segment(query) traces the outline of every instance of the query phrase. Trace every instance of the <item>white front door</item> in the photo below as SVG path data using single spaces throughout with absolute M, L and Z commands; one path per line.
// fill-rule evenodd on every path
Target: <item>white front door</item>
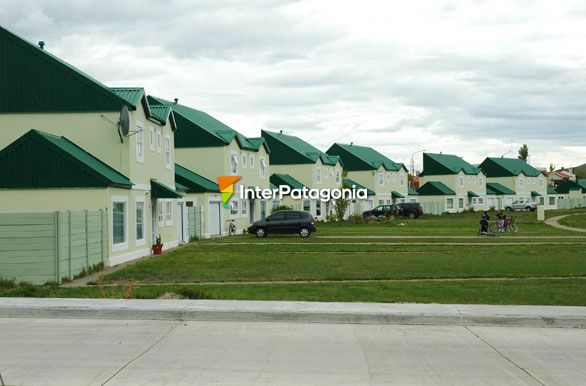
M 210 236 L 217 236 L 221 234 L 221 230 L 220 213 L 221 202 L 209 202 L 209 228 Z

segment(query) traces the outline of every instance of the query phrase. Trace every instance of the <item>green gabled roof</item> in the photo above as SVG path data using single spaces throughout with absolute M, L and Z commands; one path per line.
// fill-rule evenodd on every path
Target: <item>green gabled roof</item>
M 189 189 L 185 186 L 181 184 L 176 181 L 175 180 L 175 185 L 176 189 L 178 192 L 187 193 Z
M 180 165 L 175 164 L 175 180 L 187 188 L 187 192 L 192 193 L 219 192 L 219 187 L 217 183 L 213 182 L 198 174 Z
M 48 52 L 10 32 L 0 26 L 0 86 L 0 113 L 57 112 L 119 111 L 122 106 L 125 105 L 134 110 L 136 106 L 117 95 L 108 87 Z
M 534 177 L 540 176 L 541 172 L 524 161 L 516 158 L 494 158 L 488 157 L 480 164 L 480 168 L 483 170 L 487 177 L 500 177 L 517 176 L 522 173 L 527 176 Z
M 266 151 L 269 153 L 270 153 L 270 148 L 266 142 L 264 138 L 260 137 L 256 137 L 250 138 L 249 136 L 248 141 L 251 145 L 255 147 L 255 149 L 260 150 L 260 146 L 264 146 Z
M 260 148 L 255 140 L 252 144 L 246 137 L 217 119 L 202 111 L 160 98 L 148 95 L 148 100 L 151 106 L 158 106 L 156 105 L 168 106 L 172 109 L 176 124 L 178 129 L 174 139 L 176 148 L 212 147 L 228 146 L 235 138 L 240 148 L 252 151 L 258 151 Z M 268 146 L 265 151 L 269 152 Z
M 278 187 L 278 186 L 283 185 L 287 185 L 294 189 L 301 189 L 305 186 L 303 184 L 294 178 L 287 174 L 279 174 L 275 173 L 270 176 L 270 183 L 271 183 Z
M 152 178 L 150 182 L 151 188 L 151 198 L 162 199 L 173 199 L 180 198 L 183 196 L 173 189 L 159 182 Z
M 455 195 L 456 193 L 451 189 L 443 183 L 438 181 L 429 181 L 419 188 L 417 191 L 419 195 L 427 196 L 446 195 Z
M 556 190 L 552 187 L 548 187 L 547 190 L 547 194 L 549 195 L 553 194 L 557 194 Z
M 564 194 L 568 194 L 570 190 L 571 191 L 579 190 L 586 193 L 586 189 L 583 185 L 573 181 L 569 180 L 564 180 L 562 181 L 556 181 L 555 190 L 557 193 Z
M 131 105 L 135 107 L 142 103 L 144 97 L 146 99 L 144 88 L 140 87 L 113 87 L 109 89 L 113 92 L 113 93 L 126 101 Z
M 270 163 L 278 165 L 299 164 L 311 164 L 316 163 L 319 159 L 324 164 L 334 166 L 339 159 L 337 156 L 331 156 L 321 151 L 298 137 L 270 131 L 262 130 L 261 134 L 273 151 L 270 155 Z
M 586 179 L 577 179 L 576 183 L 583 188 L 583 191 L 586 191 Z
M 408 187 L 408 194 L 409 196 L 414 195 L 419 195 L 419 194 L 416 190 L 411 187 Z
M 515 191 L 512 190 L 506 187 L 499 183 L 486 183 L 486 193 L 489 195 L 516 195 Z
M 0 188 L 24 189 L 45 188 L 63 188 L 116 187 L 129 189 L 133 186 L 129 179 L 64 137 L 60 137 L 35 130 L 31 130 L 0 151 Z
M 328 155 L 339 156 L 345 168 L 350 171 L 378 170 L 381 165 L 388 171 L 397 171 L 403 168 L 406 172 L 407 170 L 402 163 L 396 163 L 387 157 L 370 147 L 361 146 L 350 144 L 344 144 L 334 143 L 326 152 Z
M 367 191 L 367 196 L 373 196 L 377 193 L 356 182 L 348 178 L 344 178 L 343 181 L 343 186 L 346 188 L 352 188 L 353 186 L 357 189 L 366 189 Z
M 450 175 L 462 172 L 469 175 L 476 175 L 481 172 L 481 169 L 473 166 L 458 156 L 449 154 L 423 153 L 423 170 L 420 176 L 439 175 Z

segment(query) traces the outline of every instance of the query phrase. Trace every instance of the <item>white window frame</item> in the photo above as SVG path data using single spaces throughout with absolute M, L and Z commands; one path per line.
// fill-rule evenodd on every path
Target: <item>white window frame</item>
M 249 157 L 249 161 L 250 169 L 253 170 L 254 168 L 255 158 L 254 154 L 251 154 Z
M 556 198 L 555 196 L 552 196 L 548 197 L 548 205 L 551 206 L 555 206 L 556 204 Z M 553 203 L 552 201 L 553 198 Z
M 539 187 L 542 188 L 544 187 L 544 181 L 543 179 L 539 179 Z
M 392 179 L 394 183 L 396 180 L 396 178 L 397 174 L 395 173 L 391 173 L 392 175 Z
M 111 209 L 112 207 L 110 218 L 111 222 L 112 238 L 112 244 L 111 248 L 112 252 L 114 252 L 128 249 L 129 244 L 128 243 L 128 209 L 128 196 L 121 196 L 115 195 L 111 197 Z M 124 214 L 124 233 L 125 241 L 121 243 L 114 244 L 114 233 L 113 229 L 114 225 L 114 218 L 113 220 L 114 213 L 113 209 L 115 203 L 124 203 L 125 207 Z
M 465 206 L 464 199 L 463 197 L 458 197 L 458 209 L 464 209 Z
M 158 128 L 157 131 L 157 136 L 156 141 L 157 139 L 156 145 L 157 151 L 160 155 L 162 152 L 162 133 L 160 128 Z
M 307 212 L 311 212 L 311 201 L 309 200 L 303 200 L 302 203 L 302 210 Z M 305 209 L 306 206 L 306 202 L 308 205 L 308 210 Z
M 240 213 L 239 208 L 239 201 L 234 199 L 235 200 L 231 200 L 229 206 L 229 212 L 230 218 L 234 218 L 238 217 Z
M 524 187 L 524 178 L 520 177 L 519 180 L 519 185 L 520 187 Z
M 484 183 L 484 178 L 480 176 L 479 177 L 478 179 L 479 183 L 479 187 L 482 187 Z
M 136 197 L 135 200 L 135 239 L 136 237 L 135 244 L 137 246 L 143 246 L 146 242 L 146 205 L 144 197 Z M 137 209 L 140 203 L 142 206 L 142 230 L 143 236 L 140 240 L 138 237 L 137 230 L 138 222 Z
M 336 183 L 340 183 L 340 180 L 341 174 L 340 170 L 336 170 Z
M 405 175 L 401 173 L 400 176 L 400 185 L 401 187 L 405 186 Z
M 159 199 L 158 198 L 156 202 L 157 208 L 157 224 L 160 226 L 165 226 L 164 200 Z
M 390 182 L 391 180 L 391 173 L 389 172 L 387 172 L 387 182 Z
M 152 151 L 154 151 L 155 147 L 155 138 L 154 129 L 153 127 L 149 127 L 149 141 L 150 139 L 149 145 L 149 149 Z
M 329 177 L 329 168 L 325 168 L 324 171 L 324 179 L 328 179 Z
M 264 157 L 260 157 L 259 160 L 259 175 L 262 179 L 266 178 L 267 170 L 266 172 L 267 166 L 267 165 Z
M 230 154 L 229 164 L 230 166 L 230 175 L 235 176 L 233 175 L 238 175 L 238 171 L 239 159 L 237 152 L 233 151 Z
M 467 181 L 469 185 L 472 181 L 472 177 L 471 176 L 467 176 Z
M 165 200 L 164 218 L 165 226 L 168 226 L 173 225 L 174 221 L 173 208 L 173 200 Z
M 144 143 L 144 131 L 142 122 L 137 122 L 136 125 L 135 142 L 136 140 L 136 161 L 139 163 L 144 163 L 144 152 L 145 148 Z
M 315 172 L 316 182 L 317 184 L 321 184 L 321 168 L 317 167 L 316 166 Z
M 484 199 L 483 197 L 479 197 L 478 200 L 478 204 L 480 205 L 484 205 Z
M 454 209 L 454 198 L 447 198 L 446 201 L 446 208 L 449 209 Z
M 247 155 L 244 153 L 241 155 L 242 165 L 243 168 L 247 168 Z
M 464 178 L 463 176 L 459 176 L 459 186 L 462 187 L 464 186 Z
M 164 155 L 165 161 L 165 165 L 166 169 L 171 169 L 172 162 L 173 162 L 172 158 L 171 145 L 171 141 L 170 134 L 166 133 L 165 136 L 165 157 Z
M 246 200 L 241 200 L 241 205 L 240 212 L 242 217 L 246 217 L 248 214 L 248 201 Z

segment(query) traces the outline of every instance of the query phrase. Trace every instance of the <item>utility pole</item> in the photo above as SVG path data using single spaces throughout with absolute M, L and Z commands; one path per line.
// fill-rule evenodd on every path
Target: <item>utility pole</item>
M 421 149 L 416 151 L 411 154 L 411 165 L 410 163 L 411 175 L 414 176 L 415 174 L 414 157 L 414 155 L 420 152 L 423 152 L 427 150 L 425 149 Z

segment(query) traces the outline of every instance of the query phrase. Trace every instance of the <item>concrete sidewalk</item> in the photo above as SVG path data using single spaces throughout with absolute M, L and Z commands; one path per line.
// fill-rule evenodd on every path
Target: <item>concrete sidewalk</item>
M 185 321 L 267 321 L 321 323 L 409 325 L 550 327 L 564 328 L 586 328 L 586 307 L 525 306 L 417 304 L 345 303 L 274 301 L 187 300 L 146 300 L 90 299 L 62 299 L 0 298 L 0 318 L 58 318 L 103 319 L 160 320 Z

